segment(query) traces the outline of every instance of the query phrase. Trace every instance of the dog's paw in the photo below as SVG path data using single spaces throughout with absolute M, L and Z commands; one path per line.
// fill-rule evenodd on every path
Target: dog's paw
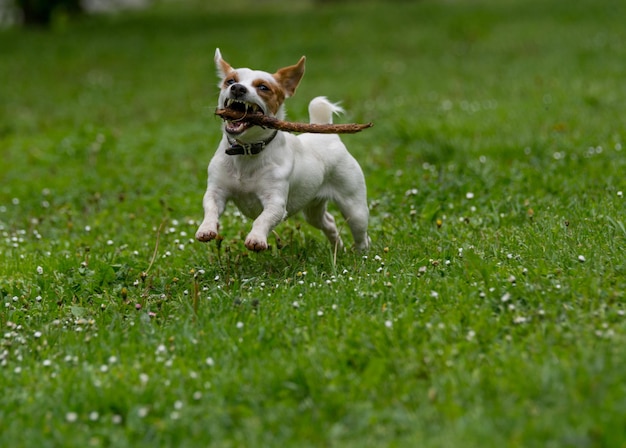
M 195 236 L 198 241 L 205 242 L 211 241 L 217 237 L 217 231 L 211 230 L 200 229 L 196 232 Z
M 257 238 L 252 236 L 248 236 L 246 239 L 245 244 L 246 248 L 253 251 L 258 252 L 263 251 L 268 249 L 268 245 L 266 239 Z
M 371 239 L 368 235 L 366 238 L 360 241 L 355 242 L 355 249 L 359 252 L 363 253 L 368 251 L 372 243 L 371 244 Z

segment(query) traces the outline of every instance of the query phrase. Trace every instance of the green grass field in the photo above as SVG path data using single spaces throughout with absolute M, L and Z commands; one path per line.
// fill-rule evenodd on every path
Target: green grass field
M 23 447 L 200 447 L 626 447 L 626 27 L 626 4 L 620 0 L 545 1 L 541 0 L 422 1 L 417 2 L 316 4 L 238 3 L 232 9 L 163 5 L 145 11 L 58 21 L 51 30 L 0 30 L 0 446 Z M 273 71 L 307 56 L 307 72 L 297 94 L 288 103 L 289 119 L 304 122 L 309 99 L 324 94 L 348 109 L 341 122 L 375 121 L 375 128 L 343 138 L 367 175 L 373 247 L 366 256 L 349 251 L 335 255 L 322 234 L 296 218 L 279 225 L 269 253 L 249 253 L 242 244 L 251 224 L 230 207 L 222 221 L 220 245 L 192 241 L 201 217 L 207 164 L 219 140 L 219 120 L 213 116 L 217 93 L 213 54 L 216 46 L 231 64 Z M 344 222 L 340 220 L 345 242 L 352 242 Z

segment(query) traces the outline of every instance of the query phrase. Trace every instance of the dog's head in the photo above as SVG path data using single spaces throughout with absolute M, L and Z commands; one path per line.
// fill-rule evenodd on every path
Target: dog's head
M 222 58 L 220 50 L 216 48 L 215 59 L 218 75 L 221 79 L 219 86 L 221 90 L 219 97 L 218 108 L 229 109 L 234 109 L 239 111 L 258 112 L 281 119 L 284 118 L 284 100 L 293 95 L 304 73 L 305 67 L 305 56 L 301 57 L 297 64 L 282 68 L 272 74 L 266 72 L 244 68 L 235 69 Z M 226 133 L 239 140 L 248 140 L 262 137 L 268 130 L 240 121 L 226 121 L 224 127 Z

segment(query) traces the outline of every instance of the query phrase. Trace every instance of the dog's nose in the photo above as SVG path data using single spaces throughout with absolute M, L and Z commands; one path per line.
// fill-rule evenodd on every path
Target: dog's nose
M 231 92 L 234 97 L 237 98 L 244 96 L 247 92 L 247 88 L 243 85 L 238 83 L 231 85 Z

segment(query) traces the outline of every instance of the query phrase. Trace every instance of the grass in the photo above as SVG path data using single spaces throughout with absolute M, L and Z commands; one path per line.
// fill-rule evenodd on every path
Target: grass
M 148 11 L 59 22 L 50 31 L 3 30 L 0 34 L 0 147 L 3 162 L 0 168 L 0 385 L 0 446 L 430 446 L 531 446 L 626 447 L 626 228 L 624 122 L 626 113 L 624 5 L 617 0 L 424 2 L 354 3 L 287 8 L 238 6 L 235 10 L 159 5 Z M 216 92 L 212 55 L 217 45 L 231 64 L 273 70 L 307 55 L 307 75 L 288 108 L 291 120 L 306 120 L 307 101 L 318 94 L 340 101 L 348 111 L 343 121 L 375 121 L 375 128 L 343 138 L 366 172 L 371 208 L 372 250 L 365 256 L 349 252 L 335 257 L 322 235 L 297 219 L 282 223 L 269 253 L 251 254 L 242 244 L 250 224 L 231 207 L 222 221 L 223 242 L 204 245 L 191 240 L 201 217 L 206 165 L 219 139 L 219 122 L 212 115 Z

